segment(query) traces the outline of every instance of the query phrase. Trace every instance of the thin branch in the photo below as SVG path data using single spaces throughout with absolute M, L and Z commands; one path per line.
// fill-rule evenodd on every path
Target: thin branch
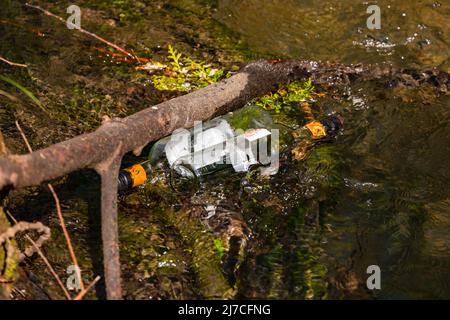
M 134 55 L 117 45 L 95 34 L 80 27 L 79 28 L 77 27 L 76 29 L 81 32 L 92 37 L 125 54 L 136 60 L 140 63 L 140 60 Z M 39 6 L 26 3 L 25 6 L 36 9 L 42 12 L 46 15 L 57 19 L 66 24 L 67 20 Z
M 27 68 L 28 66 L 25 64 L 23 64 L 12 62 L 0 56 L 0 61 L 2 61 L 8 64 L 9 65 L 19 67 Z
M 96 131 L 78 136 L 71 139 L 25 155 L 13 155 L 0 158 L 0 189 L 7 185 L 11 185 L 16 188 L 34 185 L 56 178 L 81 168 L 93 168 L 114 153 L 119 143 L 123 143 L 123 153 L 133 151 L 136 155 L 150 142 L 170 134 L 177 128 L 187 128 L 193 126 L 195 121 L 206 120 L 241 107 L 251 99 L 265 93 L 274 88 L 277 84 L 297 79 L 307 79 L 314 64 L 306 61 L 292 61 L 273 65 L 269 62 L 260 61 L 249 64 L 240 72 L 222 81 L 199 90 L 162 103 L 121 119 L 115 118 L 102 124 Z
M 60 206 L 60 202 L 58 197 L 52 185 L 49 183 L 46 185 L 52 194 L 54 199 L 61 228 L 62 228 L 66 241 L 67 245 L 71 258 L 72 262 L 75 267 L 76 272 L 79 279 L 80 287 L 81 285 L 81 290 L 85 290 L 84 285 L 81 275 L 81 270 L 79 267 L 76 256 L 74 252 L 69 234 L 67 230 Z M 33 151 L 30 144 L 21 127 L 18 121 L 16 121 L 15 124 L 21 135 L 30 153 L 34 152 Z
M 43 253 L 41 249 L 37 245 L 31 237 L 27 234 L 25 237 L 33 246 L 38 254 L 44 262 L 52 275 L 55 279 L 63 291 L 67 299 L 70 300 L 72 299 L 70 294 L 59 277 L 50 263 Z M 17 224 L 17 221 L 8 210 L 6 212 L 11 219 L 12 219 L 15 224 Z
M 101 278 L 100 276 L 97 276 L 89 285 L 76 296 L 73 300 L 81 300 L 87 293 Z
M 22 24 L 12 20 L 4 19 L 0 19 L 0 24 L 5 24 L 10 25 L 23 29 L 27 31 L 35 34 L 40 37 L 44 37 L 46 35 L 38 29 L 30 28 Z
M 67 244 L 68 249 L 71 257 L 72 262 L 75 267 L 76 272 L 79 279 L 80 287 L 81 285 L 81 291 L 85 289 L 82 277 L 81 276 L 81 270 L 78 264 L 76 256 L 74 252 L 69 234 L 67 230 L 63 216 L 61 211 L 60 202 L 58 197 L 52 185 L 50 183 L 46 185 L 52 194 L 56 205 L 58 218 L 59 218 L 61 227 L 63 231 Z
M 33 151 L 31 145 L 30 145 L 28 140 L 23 131 L 18 121 L 16 120 L 15 122 L 16 126 L 20 133 L 23 140 L 24 141 L 29 152 L 30 153 L 34 152 Z

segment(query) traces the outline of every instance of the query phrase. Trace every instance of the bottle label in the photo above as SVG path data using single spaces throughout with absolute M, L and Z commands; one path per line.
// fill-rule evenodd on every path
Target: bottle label
M 142 165 L 138 164 L 136 164 L 129 168 L 125 169 L 126 171 L 130 172 L 133 183 L 132 187 L 134 187 L 142 185 L 147 181 L 147 175 L 145 170 Z
M 306 124 L 306 126 L 309 130 L 311 132 L 313 140 L 314 139 L 320 139 L 325 137 L 326 135 L 326 130 L 322 123 L 318 121 L 313 121 Z

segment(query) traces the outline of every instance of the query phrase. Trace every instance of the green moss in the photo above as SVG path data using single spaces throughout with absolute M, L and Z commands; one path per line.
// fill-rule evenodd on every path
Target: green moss
M 249 106 L 233 111 L 233 116 L 229 117 L 228 120 L 231 126 L 236 129 L 241 129 L 246 130 L 250 128 L 253 122 L 257 119 L 261 122 L 267 122 L 267 126 L 272 121 L 270 116 L 268 112 L 258 107 L 253 106 Z
M 15 277 L 16 271 L 18 266 L 17 261 L 17 254 L 14 255 L 14 256 L 9 262 L 6 266 L 6 267 L 3 273 L 3 277 L 7 280 L 13 280 Z M 13 239 L 12 241 L 12 245 L 15 247 L 16 247 L 16 243 Z M 0 259 L 1 261 L 1 257 Z
M 225 254 L 224 246 L 197 218 L 192 218 L 186 208 L 175 210 L 171 204 L 177 199 L 169 187 L 162 182 L 146 186 L 133 195 L 127 196 L 125 200 L 127 204 L 126 208 L 128 215 L 120 215 L 120 230 L 121 256 L 123 261 L 128 261 L 124 265 L 128 272 L 124 272 L 124 275 L 135 274 L 133 276 L 144 280 L 138 285 L 154 286 L 158 288 L 155 296 L 167 298 L 177 298 L 177 294 L 170 288 L 181 286 L 185 289 L 181 292 L 184 296 L 209 299 L 230 298 L 234 292 L 224 274 L 221 257 Z M 152 212 L 147 216 L 146 212 Z M 130 215 L 130 211 L 135 213 Z
M 304 162 L 306 169 L 306 174 L 312 177 L 313 181 L 320 186 L 320 188 L 327 192 L 341 188 L 343 185 L 343 180 L 340 173 L 341 171 L 339 157 L 336 147 L 332 144 L 320 144 L 313 148 Z
M 267 268 L 267 273 L 269 286 L 268 286 L 266 295 L 268 299 L 283 299 L 283 285 L 284 281 L 283 277 L 284 269 L 283 257 L 284 253 L 283 246 L 280 244 L 275 244 L 275 247 L 269 252 L 262 257 L 262 261 L 263 265 Z

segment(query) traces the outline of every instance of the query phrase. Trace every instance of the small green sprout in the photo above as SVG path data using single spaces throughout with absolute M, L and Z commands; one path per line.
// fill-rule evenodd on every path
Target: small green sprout
M 184 55 L 169 45 L 167 58 L 170 60 L 169 65 L 164 65 L 163 74 L 152 75 L 151 79 L 156 89 L 161 90 L 187 92 L 194 91 L 219 81 L 227 76 L 226 72 L 222 69 L 212 67 L 210 64 L 195 61 L 189 57 Z
M 225 248 L 224 247 L 221 239 L 216 238 L 215 240 L 214 238 L 214 247 L 219 258 L 222 259 L 222 256 L 223 258 L 225 252 Z
M 181 59 L 182 55 L 182 53 L 178 53 L 169 43 L 168 48 L 168 53 L 169 53 L 168 57 L 171 61 L 170 63 L 173 67 L 173 71 L 177 72 L 181 72 L 183 67 L 182 67 L 180 59 Z
M 48 114 L 48 112 L 37 97 L 29 90 L 18 83 L 12 79 L 9 78 L 3 75 L 0 75 L 0 80 L 6 82 L 15 87 L 27 96 L 43 111 Z

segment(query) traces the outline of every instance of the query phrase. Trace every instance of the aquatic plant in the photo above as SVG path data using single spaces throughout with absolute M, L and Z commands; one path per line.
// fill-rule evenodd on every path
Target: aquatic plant
M 276 92 L 267 94 L 258 99 L 255 104 L 267 110 L 273 110 L 277 113 L 281 112 L 282 109 L 294 103 L 308 100 L 315 89 L 314 85 L 312 83 L 311 79 L 304 82 L 298 81 L 294 81 L 286 85 L 280 85 Z
M 214 240 L 214 245 L 217 255 L 221 260 L 225 253 L 225 249 L 221 239 L 217 238 L 215 239 Z
M 174 212 L 168 209 L 165 213 L 168 222 L 177 229 L 183 239 L 186 247 L 192 258 L 192 263 L 191 268 L 195 271 L 199 292 L 202 297 L 209 299 L 216 299 L 231 298 L 235 293 L 223 273 L 221 260 L 217 254 L 217 243 L 211 233 L 205 231 L 199 220 L 190 219 L 188 215 L 182 211 Z

